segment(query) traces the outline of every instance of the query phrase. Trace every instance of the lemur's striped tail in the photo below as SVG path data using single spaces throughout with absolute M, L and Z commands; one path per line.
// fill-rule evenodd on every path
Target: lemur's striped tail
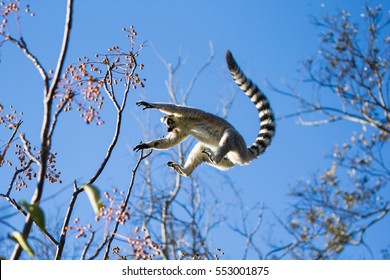
M 275 132 L 275 126 L 274 115 L 269 102 L 267 98 L 257 85 L 252 82 L 249 78 L 247 78 L 238 65 L 233 56 L 229 49 L 226 53 L 226 58 L 227 64 L 233 78 L 236 83 L 240 88 L 250 99 L 254 104 L 258 110 L 260 122 L 260 129 L 257 137 L 255 141 L 249 148 L 250 154 L 253 154 L 253 159 L 262 154 L 267 148 L 270 144 L 274 136 Z

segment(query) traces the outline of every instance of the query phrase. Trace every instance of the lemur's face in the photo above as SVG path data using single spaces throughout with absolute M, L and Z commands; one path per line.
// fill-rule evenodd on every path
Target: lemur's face
M 167 131 L 170 132 L 174 129 L 176 128 L 176 124 L 175 117 L 172 115 L 165 115 L 161 120 L 161 122 L 165 124 L 167 128 Z

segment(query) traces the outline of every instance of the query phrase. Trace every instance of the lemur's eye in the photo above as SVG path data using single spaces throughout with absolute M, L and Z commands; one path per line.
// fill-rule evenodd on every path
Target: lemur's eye
M 168 126 L 172 125 L 174 122 L 175 121 L 171 118 L 167 118 L 166 123 Z

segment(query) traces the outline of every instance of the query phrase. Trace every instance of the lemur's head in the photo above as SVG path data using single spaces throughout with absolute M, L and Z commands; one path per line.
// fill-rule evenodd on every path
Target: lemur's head
M 176 120 L 177 118 L 173 115 L 165 115 L 162 119 L 161 117 L 161 122 L 165 124 L 167 128 L 167 131 L 170 132 L 176 128 Z

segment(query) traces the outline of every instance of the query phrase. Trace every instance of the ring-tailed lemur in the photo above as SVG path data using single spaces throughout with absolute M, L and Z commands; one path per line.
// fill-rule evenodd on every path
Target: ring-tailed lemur
M 191 135 L 199 140 L 189 155 L 183 167 L 176 163 L 170 162 L 166 163 L 181 175 L 189 176 L 200 163 L 205 162 L 219 169 L 225 170 L 232 167 L 237 164 L 242 165 L 247 164 L 264 152 L 270 144 L 275 132 L 275 125 L 274 116 L 268 100 L 262 92 L 251 80 L 247 78 L 239 67 L 229 50 L 226 52 L 226 59 L 228 67 L 234 80 L 240 88 L 251 100 L 258 110 L 260 122 L 260 129 L 257 137 L 251 146 L 247 147 L 245 141 L 238 131 L 227 121 L 219 117 L 195 108 L 164 103 L 151 103 L 139 100 L 136 104 L 144 107 L 143 110 L 151 108 L 159 110 L 166 115 L 160 120 L 167 126 L 168 136 L 145 143 L 141 143 L 134 148 L 135 152 L 141 149 L 158 149 L 163 150 L 168 149 L 178 144 Z

